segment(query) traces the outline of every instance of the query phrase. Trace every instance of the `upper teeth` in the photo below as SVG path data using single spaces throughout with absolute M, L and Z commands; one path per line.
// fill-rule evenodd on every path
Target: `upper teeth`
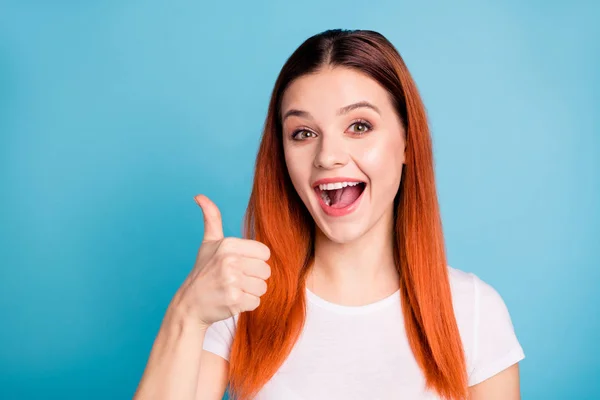
M 321 184 L 318 186 L 320 190 L 329 190 L 340 189 L 344 187 L 357 185 L 361 182 L 337 182 L 335 183 Z

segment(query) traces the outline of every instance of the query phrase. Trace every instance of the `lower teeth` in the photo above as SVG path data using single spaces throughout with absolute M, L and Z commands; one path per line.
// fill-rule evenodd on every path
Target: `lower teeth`
M 321 196 L 324 202 L 327 206 L 330 206 L 331 204 L 331 200 L 327 193 L 323 191 Z

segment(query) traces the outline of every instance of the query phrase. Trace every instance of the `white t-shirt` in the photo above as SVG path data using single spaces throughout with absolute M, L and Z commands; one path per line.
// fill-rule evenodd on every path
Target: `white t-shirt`
M 307 315 L 304 328 L 292 351 L 284 363 L 254 399 L 262 400 L 409 399 L 438 399 L 434 392 L 425 391 L 425 379 L 413 356 L 405 332 L 399 291 L 382 300 L 363 306 L 345 306 L 329 302 L 319 297 L 306 288 L 307 304 Z M 449 267 L 449 275 L 456 318 L 466 357 L 469 387 L 479 383 L 523 359 L 525 354 L 516 337 L 509 314 L 504 302 L 496 290 L 473 274 Z M 203 348 L 228 360 L 239 315 L 212 324 L 206 333 Z

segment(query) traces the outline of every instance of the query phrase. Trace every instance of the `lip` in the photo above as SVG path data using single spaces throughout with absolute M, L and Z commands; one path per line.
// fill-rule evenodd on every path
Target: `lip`
M 360 204 L 364 194 L 366 190 L 366 182 L 357 179 L 351 178 L 327 178 L 316 181 L 313 185 L 313 190 L 321 207 L 325 214 L 329 216 L 336 217 L 341 217 L 349 214 L 353 212 L 357 209 Z M 318 185 L 328 183 L 335 183 L 337 182 L 360 182 L 365 184 L 365 187 L 359 196 L 354 202 L 343 208 L 334 208 L 327 205 L 324 201 L 319 193 Z

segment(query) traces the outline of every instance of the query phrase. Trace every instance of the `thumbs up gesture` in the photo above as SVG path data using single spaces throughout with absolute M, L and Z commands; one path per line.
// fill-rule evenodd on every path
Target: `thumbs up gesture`
M 215 204 L 204 195 L 199 195 L 194 198 L 202 210 L 204 217 L 204 236 L 193 269 L 175 295 L 172 304 L 188 316 L 197 319 L 201 326 L 207 328 L 213 323 L 230 317 L 242 312 L 256 309 L 260 303 L 260 298 L 267 290 L 266 280 L 270 277 L 271 271 L 270 267 L 266 262 L 270 256 L 270 249 L 264 244 L 254 240 L 230 237 L 224 238 L 221 213 Z

